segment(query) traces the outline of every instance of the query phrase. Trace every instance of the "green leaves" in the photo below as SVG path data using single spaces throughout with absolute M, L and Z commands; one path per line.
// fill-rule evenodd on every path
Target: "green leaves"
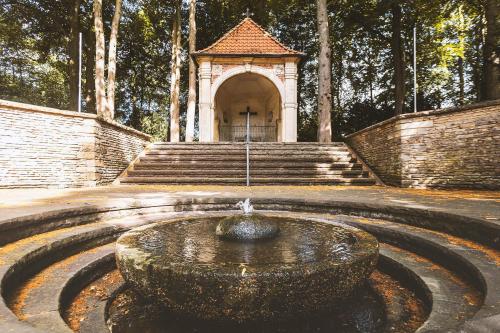
M 411 111 L 413 67 L 410 60 L 413 55 L 412 28 L 417 25 L 419 109 L 424 109 L 477 101 L 483 77 L 483 0 L 414 0 L 402 2 L 402 37 L 405 60 L 406 111 Z M 330 0 L 328 4 L 332 58 L 333 123 L 335 135 L 338 137 L 389 117 L 394 106 L 393 77 L 394 68 L 390 52 L 391 30 L 391 6 L 394 0 Z M 9 99 L 66 109 L 69 105 L 68 48 L 70 25 L 71 1 L 35 0 L 16 0 L 0 7 L 0 98 Z M 171 49 L 170 36 L 173 11 L 172 0 L 124 0 L 118 47 L 117 92 L 116 105 L 118 120 L 163 139 L 168 131 L 168 104 Z M 317 84 L 317 66 L 318 46 L 315 0 L 197 0 L 197 48 L 201 49 L 211 44 L 243 19 L 247 6 L 253 14 L 252 18 L 288 46 L 307 53 L 299 69 L 299 139 L 304 140 L 316 140 Z M 92 60 L 96 54 L 92 47 L 92 1 L 81 1 L 80 29 L 84 32 L 84 85 L 93 75 Z M 184 47 L 181 89 L 181 123 L 185 116 L 187 100 L 187 47 Z M 103 0 L 106 36 L 113 11 L 113 1 Z M 187 42 L 188 26 L 188 6 L 185 2 L 182 9 L 183 40 Z

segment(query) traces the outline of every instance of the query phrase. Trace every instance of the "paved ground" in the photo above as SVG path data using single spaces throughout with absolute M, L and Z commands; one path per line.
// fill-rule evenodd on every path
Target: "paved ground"
M 462 215 L 481 217 L 491 222 L 500 224 L 500 192 L 486 191 L 451 191 L 404 189 L 385 187 L 300 186 L 266 186 L 252 187 L 214 186 L 105 186 L 107 187 L 76 189 L 22 189 L 0 190 L 0 220 L 47 211 L 86 206 L 113 207 L 140 202 L 146 200 L 151 203 L 157 200 L 159 204 L 166 199 L 213 197 L 287 198 L 308 199 L 323 201 L 358 201 L 370 203 L 390 204 L 400 206 L 432 209 L 458 213 Z

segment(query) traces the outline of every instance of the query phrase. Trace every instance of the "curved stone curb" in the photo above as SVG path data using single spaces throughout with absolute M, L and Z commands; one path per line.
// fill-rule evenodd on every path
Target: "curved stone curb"
M 252 201 L 256 209 L 280 209 L 287 208 L 292 211 L 300 211 L 323 212 L 333 214 L 354 214 L 358 216 L 387 219 L 391 221 L 412 225 L 419 227 L 443 232 L 480 243 L 498 250 L 500 249 L 500 224 L 480 218 L 458 214 L 444 210 L 438 210 L 433 207 L 410 207 L 404 206 L 367 203 L 363 203 L 352 201 L 326 201 L 295 199 L 254 198 Z M 94 214 L 108 214 L 112 212 L 116 212 L 140 209 L 147 209 L 172 207 L 172 211 L 182 211 L 184 206 L 189 206 L 191 210 L 202 209 L 208 205 L 233 207 L 236 202 L 247 199 L 245 197 L 236 197 L 232 198 L 199 198 L 155 200 L 154 204 L 148 203 L 148 200 L 139 200 L 132 204 L 128 204 L 109 206 L 94 206 L 57 210 L 4 220 L 0 220 L 0 231 L 11 230 L 12 233 L 20 232 L 27 226 L 35 226 L 34 234 L 36 230 L 47 231 L 40 228 L 46 223 L 63 219 Z M 49 230 L 53 230 L 60 226 L 56 225 Z M 0 239 L 0 245 L 6 242 Z

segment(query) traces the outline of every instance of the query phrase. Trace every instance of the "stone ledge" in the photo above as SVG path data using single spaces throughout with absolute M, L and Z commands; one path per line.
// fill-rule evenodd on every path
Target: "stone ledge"
M 105 120 L 101 118 L 94 114 L 64 110 L 53 108 L 40 106 L 29 104 L 10 101 L 0 99 L 0 109 L 7 109 L 15 111 L 33 112 L 37 112 L 75 118 L 93 119 L 99 123 L 105 125 L 109 125 L 124 131 L 129 132 L 146 139 L 151 142 L 152 136 L 137 130 L 114 121 Z
M 418 227 L 442 232 L 471 240 L 496 249 L 500 249 L 500 224 L 477 216 L 466 216 L 447 209 L 432 207 L 408 207 L 400 205 L 365 203 L 354 200 L 323 200 L 268 198 L 252 198 L 255 209 L 273 210 L 273 209 L 293 211 L 327 212 L 331 214 L 348 214 L 355 212 L 360 216 L 371 218 L 381 218 Z M 83 223 L 89 223 L 95 218 L 95 214 L 103 214 L 138 210 L 147 208 L 152 209 L 161 209 L 167 207 L 178 208 L 182 206 L 188 206 L 198 209 L 203 206 L 213 206 L 226 205 L 233 207 L 235 202 L 245 200 L 245 197 L 209 198 L 188 197 L 184 199 L 169 198 L 161 201 L 150 202 L 146 201 L 119 205 L 97 205 L 48 211 L 9 219 L 0 219 L 0 229 L 4 235 L 3 243 L 8 242 L 37 233 L 41 230 L 46 231 L 59 227 L 62 219 L 67 227 L 81 222 L 72 223 L 71 218 L 83 218 Z M 19 234 L 24 230 L 24 235 Z
M 401 120 L 423 117 L 430 116 L 437 116 L 445 114 L 452 113 L 468 111 L 487 107 L 500 106 L 500 99 L 494 100 L 478 103 L 455 107 L 424 111 L 420 111 L 415 113 L 407 113 L 403 114 L 393 117 L 350 134 L 345 137 L 347 139 L 355 136 L 370 130 L 373 130 L 388 124 Z

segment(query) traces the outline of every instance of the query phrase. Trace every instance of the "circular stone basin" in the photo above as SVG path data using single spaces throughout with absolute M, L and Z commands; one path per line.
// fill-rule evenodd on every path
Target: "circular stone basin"
M 222 217 L 208 217 L 159 223 L 131 230 L 118 239 L 116 249 L 117 265 L 125 280 L 141 294 L 161 304 L 170 312 L 206 320 L 229 320 L 238 322 L 278 320 L 325 311 L 339 304 L 364 282 L 376 266 L 378 255 L 378 242 L 373 236 L 361 230 L 339 224 L 272 216 L 265 217 L 278 225 L 280 230 L 278 236 L 259 242 L 239 242 L 220 239 L 216 234 L 216 229 Z
M 218 224 L 216 228 L 216 235 L 225 240 L 246 241 L 253 241 L 272 238 L 277 236 L 280 230 L 279 228 L 279 224 L 275 221 L 259 214 L 243 214 L 239 215 L 235 215 L 224 218 Z

